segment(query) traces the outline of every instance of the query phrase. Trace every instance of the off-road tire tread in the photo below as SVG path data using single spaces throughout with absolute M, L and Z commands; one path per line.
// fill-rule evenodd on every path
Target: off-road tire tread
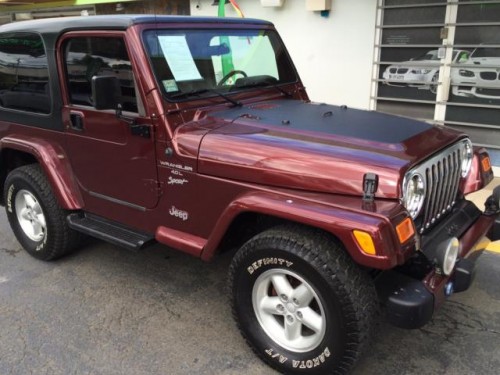
M 356 265 L 339 242 L 332 236 L 322 231 L 297 225 L 291 224 L 274 227 L 257 235 L 244 244 L 234 257 L 229 268 L 228 286 L 232 297 L 232 287 L 238 266 L 243 261 L 257 248 L 263 245 L 272 248 L 285 249 L 306 261 L 319 272 L 327 278 L 329 284 L 339 298 L 339 302 L 343 306 L 348 326 L 352 329 L 349 341 L 346 345 L 346 350 L 336 369 L 326 370 L 325 374 L 341 375 L 349 373 L 368 345 L 374 333 L 379 313 L 379 306 L 376 292 L 372 279 Z M 232 314 L 239 330 L 247 343 L 262 360 L 278 371 L 283 371 L 277 364 L 255 348 L 240 325 L 234 301 L 231 297 Z
M 47 261 L 57 259 L 67 254 L 76 248 L 82 237 L 79 233 L 69 228 L 66 218 L 69 212 L 60 207 L 54 195 L 51 187 L 44 173 L 39 164 L 30 164 L 15 169 L 8 175 L 5 183 L 6 191 L 11 184 L 12 180 L 19 179 L 23 180 L 33 187 L 34 191 L 40 199 L 43 207 L 51 243 L 50 249 L 45 256 L 37 258 Z M 12 228 L 16 228 L 11 221 L 16 220 L 15 213 L 8 216 Z M 49 228 L 49 223 L 53 224 Z M 7 197 L 5 195 L 5 202 Z

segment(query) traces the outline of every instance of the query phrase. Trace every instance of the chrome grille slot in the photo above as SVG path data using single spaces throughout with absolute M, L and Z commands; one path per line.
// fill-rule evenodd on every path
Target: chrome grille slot
M 445 195 L 444 200 L 447 204 L 442 208 L 447 210 L 451 208 L 451 203 L 453 199 L 452 195 L 453 181 L 453 176 L 454 172 L 453 168 L 452 159 L 453 154 L 446 156 L 445 160 L 446 166 L 446 170 L 450 172 L 448 174 L 447 172 L 446 181 L 446 191 Z
M 406 176 L 410 176 L 415 173 L 419 173 L 425 179 L 426 195 L 423 205 L 423 209 L 416 221 L 420 233 L 423 233 L 432 227 L 440 218 L 448 213 L 452 209 L 455 204 L 461 177 L 461 160 L 464 147 L 464 143 L 461 141 L 453 145 L 409 171 Z

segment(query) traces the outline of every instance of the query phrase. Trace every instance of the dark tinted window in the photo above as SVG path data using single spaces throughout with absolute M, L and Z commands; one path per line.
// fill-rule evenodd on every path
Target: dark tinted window
M 131 63 L 123 39 L 111 37 L 77 37 L 69 40 L 65 46 L 65 58 L 70 100 L 72 104 L 92 106 L 91 81 L 93 76 L 115 76 L 119 79 L 122 95 L 122 104 L 125 111 L 137 112 L 137 103 L 134 80 Z
M 47 62 L 47 58 L 42 40 L 39 35 L 27 33 L 17 33 L 13 34 L 4 34 L 0 36 L 0 107 L 40 113 L 50 113 L 50 99 L 49 78 Z

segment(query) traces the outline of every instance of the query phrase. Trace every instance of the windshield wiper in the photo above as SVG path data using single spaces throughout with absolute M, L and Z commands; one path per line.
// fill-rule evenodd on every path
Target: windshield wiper
M 242 103 L 233 99 L 226 95 L 218 91 L 212 89 L 208 89 L 204 88 L 205 89 L 200 89 L 187 91 L 172 95 L 168 98 L 172 99 L 179 98 L 184 98 L 192 96 L 201 96 L 201 94 L 208 93 L 213 93 L 223 98 L 227 101 L 231 103 L 235 106 L 242 106 Z
M 267 87 L 274 88 L 282 93 L 286 96 L 288 97 L 292 97 L 293 95 L 280 87 L 278 85 L 263 81 L 256 81 L 258 82 L 253 82 L 237 86 L 234 87 L 237 88 L 242 88 L 263 87 Z

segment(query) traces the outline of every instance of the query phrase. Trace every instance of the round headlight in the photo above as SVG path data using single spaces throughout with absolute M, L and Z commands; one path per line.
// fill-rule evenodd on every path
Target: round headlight
M 473 149 L 471 141 L 467 139 L 463 141 L 462 156 L 461 171 L 461 175 L 462 177 L 466 177 L 470 171 L 472 163 L 473 157 Z
M 408 211 L 412 218 L 416 218 L 422 208 L 425 196 L 425 185 L 423 177 L 419 174 L 415 173 L 408 178 L 404 191 L 404 205 Z

